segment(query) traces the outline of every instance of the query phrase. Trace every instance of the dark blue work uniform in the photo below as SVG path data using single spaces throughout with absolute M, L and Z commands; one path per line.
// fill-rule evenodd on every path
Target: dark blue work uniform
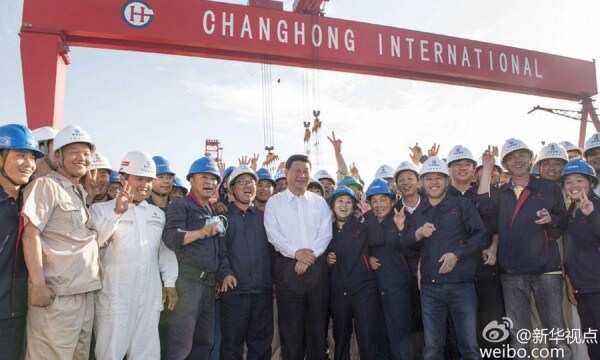
M 496 342 L 488 342 L 483 335 L 484 328 L 492 321 L 502 322 L 502 319 L 505 315 L 505 311 L 500 274 L 500 269 L 497 262 L 493 265 L 485 265 L 483 257 L 479 255 L 475 257 L 477 263 L 475 274 L 475 286 L 477 297 L 478 318 L 477 325 L 478 340 L 479 344 L 482 348 L 501 348 L 508 341 Z M 484 223 L 486 230 L 485 237 L 486 243 L 491 244 L 493 235 L 497 233 L 497 225 L 496 208 L 491 197 L 497 198 L 499 187 L 490 187 L 490 193 L 478 194 L 478 190 L 479 184 L 473 183 L 471 187 L 463 193 L 451 186 L 448 191 L 448 195 L 461 196 L 470 200 L 477 209 Z M 448 351 L 452 351 L 456 358 L 458 351 L 458 346 L 453 328 L 449 328 L 449 337 L 451 338 L 447 345 L 454 344 Z M 484 248 L 490 247 L 488 244 Z
M 475 257 L 486 244 L 484 239 L 485 227 L 474 205 L 467 199 L 446 194 L 439 204 L 433 206 L 427 201 L 413 213 L 404 241 L 406 245 L 421 249 L 421 296 L 426 345 L 424 352 L 424 359 L 438 359 L 442 357 L 446 334 L 446 326 L 448 314 L 452 317 L 462 358 L 480 358 L 476 329 L 477 311 L 477 302 L 474 284 L 476 261 Z M 439 273 L 440 264 L 439 260 L 445 253 L 452 253 L 458 257 L 458 261 L 451 272 L 444 274 Z M 436 229 L 430 237 L 416 241 L 415 231 L 427 222 L 433 224 Z
M 27 310 L 27 286 L 28 274 L 24 259 L 22 244 L 19 237 L 22 230 L 22 223 L 20 223 L 20 200 L 21 196 L 19 192 L 19 200 L 10 197 L 0 185 L 0 319 L 0 359 L 17 359 L 22 356 L 26 314 Z
M 273 270 L 272 259 L 274 255 L 274 250 L 268 240 L 264 224 L 264 212 L 251 205 L 245 212 L 233 203 L 229 203 L 226 216 L 228 220 L 228 227 L 225 239 L 226 246 L 220 249 L 230 266 L 220 277 L 233 274 L 237 280 L 237 286 L 220 295 L 221 338 L 221 359 L 243 359 L 244 344 L 248 345 L 247 359 L 271 359 L 271 345 L 274 331 L 273 322 Z
M 557 241 L 567 227 L 566 209 L 561 189 L 554 181 L 532 177 L 520 196 L 525 197 L 525 191 L 529 192 L 518 214 L 514 214 L 516 209 L 517 201 L 510 182 L 503 185 L 500 189 L 497 200 L 498 208 L 498 231 L 499 235 L 498 262 L 503 271 L 509 274 L 536 274 L 562 270 Z M 542 225 L 534 224 L 538 218 L 536 213 L 543 208 L 547 209 L 553 219 L 550 224 Z
M 333 227 L 332 238 L 326 253 L 332 252 L 336 254 L 336 263 L 330 267 L 330 306 L 333 323 L 333 334 L 335 342 L 335 359 L 350 359 L 350 342 L 353 326 L 356 332 L 361 359 L 375 359 L 377 354 L 378 325 L 377 321 L 379 310 L 379 303 L 377 297 L 377 285 L 375 276 L 369 266 L 368 259 L 368 227 L 352 216 L 340 229 L 334 221 Z
M 573 213 L 574 216 L 569 216 L 569 222 L 567 230 L 568 238 L 565 247 L 565 268 L 574 289 L 578 312 L 581 319 L 581 327 L 584 332 L 590 329 L 600 330 L 600 199 L 592 192 L 588 198 L 594 205 L 594 211 L 586 216 L 579 210 Z M 600 359 L 600 343 L 587 342 L 587 346 L 590 359 Z
M 214 290 L 219 267 L 228 268 L 227 259 L 219 256 L 219 246 L 225 246 L 223 239 L 217 236 L 197 240 L 187 245 L 183 245 L 185 233 L 203 228 L 210 217 L 215 216 L 211 207 L 201 204 L 193 194 L 189 194 L 183 198 L 170 204 L 166 216 L 166 222 L 163 234 L 163 240 L 166 246 L 175 252 L 178 260 L 179 272 L 176 288 L 180 299 L 170 315 L 168 321 L 167 359 L 182 359 L 186 358 L 195 359 L 208 359 L 214 342 L 215 315 Z
M 380 223 L 371 210 L 363 215 L 369 231 L 369 254 L 377 258 L 381 266 L 375 272 L 377 280 L 380 301 L 387 339 L 388 356 L 394 359 L 412 359 L 411 320 L 413 311 L 411 298 L 412 278 L 409 262 L 413 254 L 401 242 L 401 234 L 394 222 L 394 214 L 393 209 Z M 383 343 L 381 351 L 385 351 Z

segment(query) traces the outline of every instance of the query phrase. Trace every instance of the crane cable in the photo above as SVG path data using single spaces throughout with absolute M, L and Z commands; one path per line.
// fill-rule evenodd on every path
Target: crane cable
M 273 120 L 274 116 L 273 107 L 272 80 L 272 68 L 268 54 L 263 54 L 263 60 L 261 64 L 262 92 L 263 131 L 264 149 L 268 152 L 264 163 L 264 165 L 271 167 L 274 159 L 273 154 L 275 137 L 274 136 L 274 131 Z

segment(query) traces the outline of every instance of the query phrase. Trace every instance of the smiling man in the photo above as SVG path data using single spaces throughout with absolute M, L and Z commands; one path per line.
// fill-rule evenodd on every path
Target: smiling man
M 26 185 L 36 170 L 36 160 L 44 157 L 37 144 L 30 130 L 22 125 L 10 124 L 0 127 L 0 218 L 2 222 L 0 226 L 0 346 L 2 350 L 1 358 L 10 359 L 18 359 L 22 356 L 25 327 L 25 317 L 27 310 L 27 273 L 20 236 L 22 231 L 22 223 L 19 215 L 22 205 L 22 187 Z
M 536 165 L 538 166 L 541 178 L 558 182 L 562 173 L 563 168 L 568 161 L 568 157 L 566 149 L 560 145 L 555 143 L 549 143 L 541 149 L 538 156 Z
M 219 248 L 224 246 L 223 239 L 219 237 L 218 223 L 208 221 L 216 215 L 211 207 L 210 198 L 216 193 L 220 175 L 218 167 L 214 160 L 208 157 L 201 157 L 191 164 L 187 177 L 191 185 L 191 191 L 182 199 L 171 204 L 167 211 L 163 239 L 166 245 L 176 253 L 179 267 L 179 273 L 176 285 L 180 300 L 169 316 L 168 322 L 166 358 L 179 360 L 189 357 L 195 359 L 208 359 L 214 342 L 215 315 L 214 292 L 217 276 L 220 267 L 227 268 L 226 258 L 219 256 Z M 229 285 L 233 285 L 233 275 L 220 280 Z
M 235 275 L 236 282 L 223 282 L 221 289 L 220 301 L 221 333 L 221 359 L 242 359 L 244 352 L 244 345 L 247 345 L 247 359 L 270 359 L 273 334 L 272 261 L 273 249 L 268 240 L 264 225 L 264 212 L 252 205 L 256 195 L 258 176 L 248 165 L 239 165 L 230 175 L 228 190 L 233 196 L 234 201 L 229 203 L 227 212 L 228 228 L 225 238 L 225 246 L 219 250 L 224 252 L 230 266 L 220 277 L 227 275 Z
M 420 249 L 421 259 L 421 301 L 425 340 L 424 359 L 443 359 L 443 351 L 446 338 L 447 317 L 451 316 L 458 342 L 461 357 L 467 359 L 480 359 L 476 330 L 477 310 L 477 302 L 474 281 L 476 258 L 484 244 L 484 225 L 474 205 L 466 198 L 446 194 L 450 184 L 448 168 L 442 160 L 436 157 L 432 157 L 423 164 L 420 173 L 426 195 L 426 202 L 412 214 L 411 223 L 402 242 L 411 247 Z
M 283 359 L 325 359 L 328 299 L 329 295 L 328 270 L 324 253 L 332 237 L 332 216 L 331 211 L 324 198 L 306 190 L 310 179 L 310 171 L 311 163 L 306 155 L 293 155 L 285 162 L 285 175 L 288 185 L 288 189 L 271 197 L 267 203 L 265 214 L 265 226 L 269 241 L 277 251 L 274 267 L 280 333 Z
M 120 171 L 123 188 L 116 198 L 107 202 L 93 204 L 89 209 L 99 234 L 110 241 L 99 245 L 106 248 L 102 257 L 104 272 L 102 289 L 95 294 L 95 317 L 94 327 L 96 339 L 95 353 L 96 359 L 121 359 L 125 357 L 133 359 L 160 359 L 160 349 L 158 328 L 159 315 L 166 300 L 168 309 L 173 309 L 177 301 L 175 286 L 178 271 L 177 260 L 174 253 L 165 246 L 161 239 L 166 215 L 157 207 L 146 202 L 156 170 L 149 154 L 136 151 L 126 154 L 121 163 Z
M 162 210 L 166 212 L 170 202 L 170 195 L 173 189 L 173 182 L 175 175 L 170 166 L 170 162 L 161 156 L 153 156 L 152 159 L 156 166 L 156 176 L 152 181 L 152 189 L 147 200 L 149 204 L 158 206 Z
M 31 284 L 27 322 L 27 358 L 41 359 L 50 357 L 65 359 L 88 359 L 89 353 L 94 311 L 93 292 L 101 288 L 97 236 L 86 205 L 87 194 L 80 181 L 89 172 L 91 157 L 95 147 L 88 133 L 78 126 L 70 125 L 61 130 L 54 139 L 54 158 L 59 169 L 35 180 L 25 189 L 24 196 L 25 200 L 22 212 L 24 218 L 23 247 Z
M 513 321 L 511 346 L 516 349 L 524 349 L 530 355 L 530 345 L 518 341 L 517 332 L 523 329 L 531 330 L 531 293 L 533 292 L 543 329 L 566 329 L 562 309 L 562 269 L 557 240 L 561 236 L 567 225 L 567 215 L 562 192 L 558 184 L 554 181 L 546 179 L 538 179 L 530 174 L 533 154 L 530 148 L 520 140 L 512 138 L 506 141 L 501 150 L 502 165 L 510 172 L 510 181 L 500 188 L 498 196 L 498 233 L 499 237 L 498 262 L 503 272 L 501 279 L 507 316 Z M 548 347 L 562 349 L 563 359 L 571 359 L 572 354 L 566 341 L 548 341 Z

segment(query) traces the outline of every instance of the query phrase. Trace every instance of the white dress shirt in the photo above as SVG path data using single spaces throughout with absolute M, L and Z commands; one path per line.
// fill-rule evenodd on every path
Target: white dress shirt
M 309 191 L 305 191 L 304 195 L 296 196 L 288 189 L 271 197 L 266 204 L 264 223 L 267 233 L 269 242 L 284 256 L 294 259 L 296 251 L 303 248 L 312 249 L 317 257 L 324 253 L 332 237 L 332 213 L 325 199 Z

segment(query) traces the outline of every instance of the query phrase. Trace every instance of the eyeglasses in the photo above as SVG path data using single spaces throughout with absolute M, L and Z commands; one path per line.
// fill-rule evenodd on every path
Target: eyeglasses
M 250 180 L 241 180 L 234 182 L 234 184 L 238 184 L 242 186 L 249 185 L 255 185 L 256 183 L 256 181 L 252 179 Z

